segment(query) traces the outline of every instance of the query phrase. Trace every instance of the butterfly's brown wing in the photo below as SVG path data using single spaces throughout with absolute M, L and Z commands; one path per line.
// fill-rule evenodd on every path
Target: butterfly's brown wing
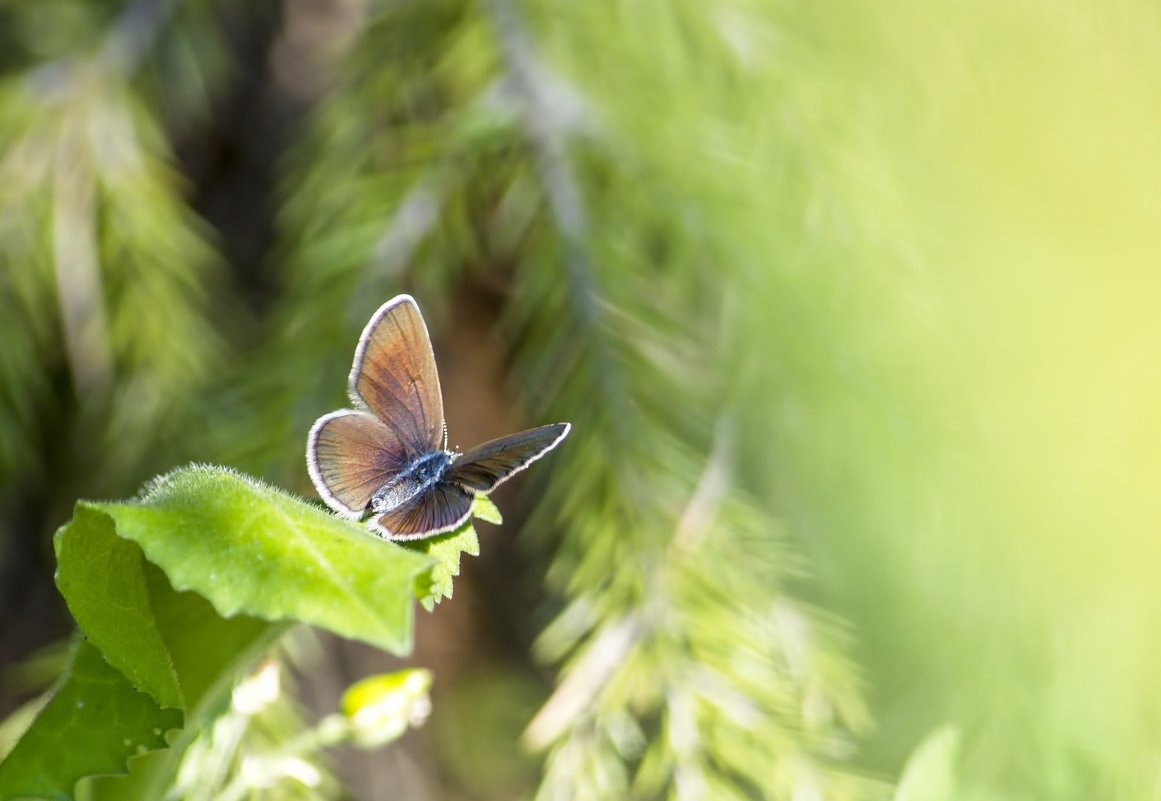
M 375 416 L 365 411 L 342 410 L 320 417 L 308 434 L 307 457 L 308 469 L 316 489 L 327 505 L 345 517 L 356 518 L 362 515 L 374 493 L 398 474 L 406 466 L 407 458 L 405 450 L 394 431 Z
M 353 400 L 371 410 L 392 430 L 410 459 L 443 448 L 445 433 L 444 413 L 437 369 L 426 325 L 414 300 L 408 295 L 400 295 L 385 303 L 370 319 L 359 341 L 349 379 L 349 387 Z
M 463 487 L 446 481 L 441 481 L 397 507 L 371 520 L 372 528 L 386 538 L 392 540 L 403 540 L 420 539 L 455 530 L 461 526 L 470 516 L 474 495 Z
M 569 423 L 559 423 L 528 430 L 496 439 L 476 447 L 457 457 L 450 467 L 446 479 L 476 493 L 487 493 L 514 474 L 522 470 L 552 449 L 567 436 L 571 427 Z

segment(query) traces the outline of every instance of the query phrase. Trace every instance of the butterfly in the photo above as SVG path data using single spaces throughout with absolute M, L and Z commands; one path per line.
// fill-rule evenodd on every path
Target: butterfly
M 349 395 L 355 408 L 332 412 L 319 418 L 309 431 L 306 457 L 310 477 L 323 501 L 340 516 L 352 519 L 367 518 L 371 530 L 389 540 L 416 540 L 455 530 L 469 518 L 476 494 L 485 494 L 556 447 L 570 433 L 570 423 L 556 423 L 501 437 L 461 453 L 447 448 L 447 430 L 437 369 L 426 324 L 413 297 L 401 294 L 381 306 L 371 318 L 359 339 L 348 381 Z

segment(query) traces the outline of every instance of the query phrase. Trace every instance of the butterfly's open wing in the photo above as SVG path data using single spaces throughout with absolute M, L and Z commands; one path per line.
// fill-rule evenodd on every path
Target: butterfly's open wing
M 406 463 L 405 450 L 393 431 L 372 414 L 363 411 L 341 410 L 321 417 L 310 430 L 307 448 L 307 460 L 310 476 L 319 494 L 329 507 L 345 517 L 356 518 L 362 516 L 373 493 L 401 471 Z
M 571 427 L 569 423 L 558 423 L 524 431 L 487 442 L 457 457 L 449 469 L 446 480 L 460 485 L 476 493 L 488 493 L 512 475 L 522 470 L 548 452 L 567 436 Z
M 461 526 L 470 516 L 474 495 L 460 486 L 442 480 L 398 507 L 372 519 L 371 526 L 386 538 L 392 540 L 420 539 L 455 530 Z
M 399 295 L 386 303 L 371 317 L 359 341 L 349 379 L 349 388 L 353 399 L 365 405 L 393 430 L 411 459 L 442 448 L 445 429 L 442 399 L 435 359 L 426 325 L 414 300 L 408 295 Z

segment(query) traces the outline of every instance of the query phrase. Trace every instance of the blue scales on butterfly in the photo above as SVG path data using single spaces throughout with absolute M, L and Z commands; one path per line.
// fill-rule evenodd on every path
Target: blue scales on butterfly
M 448 451 L 437 451 L 423 456 L 406 467 L 402 472 L 373 494 L 370 501 L 370 509 L 375 514 L 381 514 L 397 508 L 432 487 L 444 478 L 456 454 Z

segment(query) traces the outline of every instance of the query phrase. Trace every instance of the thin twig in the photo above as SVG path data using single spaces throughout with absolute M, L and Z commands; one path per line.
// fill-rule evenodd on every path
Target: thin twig
M 487 5 L 493 19 L 510 90 L 518 104 L 550 210 L 563 243 L 570 302 L 592 348 L 596 379 L 601 384 L 610 422 L 616 435 L 627 434 L 630 406 L 626 389 L 602 324 L 603 309 L 587 246 L 590 227 L 581 191 L 565 153 L 573 125 L 566 110 L 572 107 L 561 88 L 548 79 L 548 68 L 537 59 L 518 12 L 511 0 L 491 0 Z
M 724 499 L 729 493 L 731 480 L 730 471 L 733 452 L 733 426 L 728 417 L 722 416 L 718 421 L 714 431 L 713 446 L 705 467 L 678 523 L 669 548 L 685 551 L 695 551 L 705 536 Z
M 77 396 L 85 405 L 105 398 L 114 381 L 114 356 L 103 299 L 96 214 L 96 190 L 88 143 L 81 141 L 81 132 L 65 126 L 60 134 L 57 157 L 54 163 L 52 227 L 52 261 L 55 274 L 65 346 Z
M 628 656 L 640 641 L 645 630 L 639 617 L 628 615 L 605 625 L 589 643 L 583 656 L 574 664 L 565 677 L 528 726 L 523 735 L 524 742 L 534 749 L 545 748 L 576 724 L 578 718 L 585 714 L 594 712 L 594 704 L 610 679 L 624 663 Z
M 106 38 L 100 53 L 100 59 L 107 67 L 124 77 L 134 74 L 151 50 L 180 4 L 182 0 L 135 0 L 126 5 L 114 23 Z

